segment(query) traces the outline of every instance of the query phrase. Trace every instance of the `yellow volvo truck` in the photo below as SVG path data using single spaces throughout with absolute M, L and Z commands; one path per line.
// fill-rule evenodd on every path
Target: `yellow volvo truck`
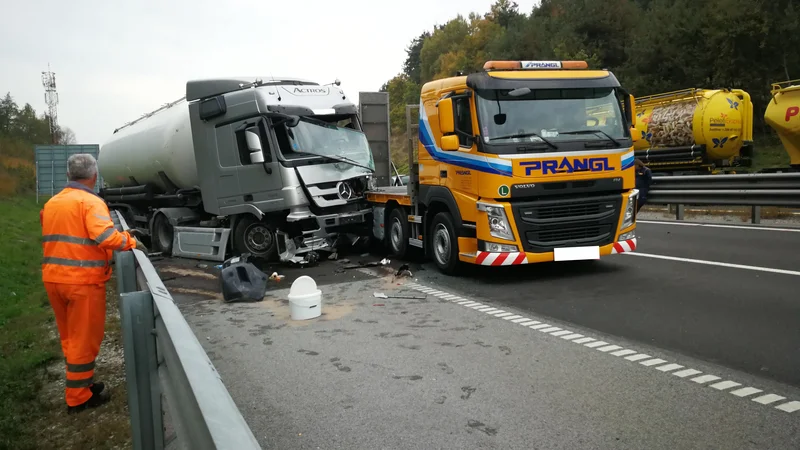
M 422 86 L 418 114 L 418 142 L 409 146 L 410 184 L 373 189 L 366 194 L 373 207 L 373 235 L 386 242 L 392 254 L 401 258 L 416 246 L 444 272 L 453 275 L 463 263 L 493 266 L 506 266 L 550 261 L 589 260 L 636 249 L 635 223 L 637 198 L 632 129 L 635 125 L 634 99 L 622 87 L 614 75 L 606 70 L 589 70 L 585 61 L 488 61 L 481 72 L 431 81 Z M 407 114 L 411 128 L 412 105 L 408 105 Z M 604 111 L 602 120 L 591 113 L 598 110 Z

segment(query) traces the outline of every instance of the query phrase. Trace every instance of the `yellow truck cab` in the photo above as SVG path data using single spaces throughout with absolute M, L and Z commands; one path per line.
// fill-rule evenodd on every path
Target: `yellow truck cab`
M 551 261 L 588 260 L 635 250 L 636 191 L 632 129 L 635 125 L 634 99 L 621 88 L 615 76 L 607 70 L 589 70 L 585 61 L 487 61 L 482 72 L 431 81 L 422 87 L 418 112 L 418 130 L 418 142 L 409 149 L 410 184 L 373 189 L 366 195 L 374 210 L 374 236 L 385 241 L 393 255 L 403 258 L 412 247 L 421 248 L 443 273 L 454 274 L 463 263 L 493 266 L 507 266 Z M 407 117 L 411 116 L 412 105 L 407 106 Z

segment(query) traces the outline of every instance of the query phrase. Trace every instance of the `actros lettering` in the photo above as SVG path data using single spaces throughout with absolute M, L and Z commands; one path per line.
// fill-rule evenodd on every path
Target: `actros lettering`
M 322 88 L 303 88 L 295 87 L 294 90 L 295 93 L 326 93 L 327 91 L 326 89 Z
M 562 173 L 570 173 L 584 171 L 601 172 L 615 170 L 610 166 L 608 158 L 604 157 L 584 158 L 565 158 L 559 160 L 529 161 L 520 163 L 521 166 L 525 167 L 525 172 L 526 176 L 530 176 L 535 172 L 541 171 L 543 175 Z

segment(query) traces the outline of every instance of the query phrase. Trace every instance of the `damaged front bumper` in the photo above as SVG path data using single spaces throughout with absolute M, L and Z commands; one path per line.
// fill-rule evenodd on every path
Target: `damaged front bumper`
M 367 224 L 372 210 L 367 208 L 352 212 L 326 215 L 315 215 L 306 209 L 292 211 L 286 219 L 290 222 L 316 220 L 317 226 L 316 230 L 303 231 L 302 236 L 291 237 L 288 233 L 281 231 L 276 232 L 280 261 L 297 263 L 306 262 L 314 258 L 309 258 L 309 253 L 319 251 L 334 252 L 341 244 L 352 246 L 365 237 L 367 233 L 356 233 L 352 231 Z

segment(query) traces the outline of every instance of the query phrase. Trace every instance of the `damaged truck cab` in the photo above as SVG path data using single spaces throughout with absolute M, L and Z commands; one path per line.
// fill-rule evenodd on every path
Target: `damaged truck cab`
M 154 248 L 169 255 L 224 261 L 229 245 L 236 254 L 249 253 L 257 257 L 286 260 L 307 252 L 331 248 L 341 233 L 364 234 L 371 210 L 364 197 L 374 169 L 372 154 L 358 118 L 356 106 L 337 85 L 322 85 L 299 78 L 269 78 L 264 80 L 243 78 L 188 81 L 185 97 L 120 128 L 101 148 L 98 161 L 106 186 L 100 192 L 111 208 L 121 210 L 129 224 L 149 235 Z

